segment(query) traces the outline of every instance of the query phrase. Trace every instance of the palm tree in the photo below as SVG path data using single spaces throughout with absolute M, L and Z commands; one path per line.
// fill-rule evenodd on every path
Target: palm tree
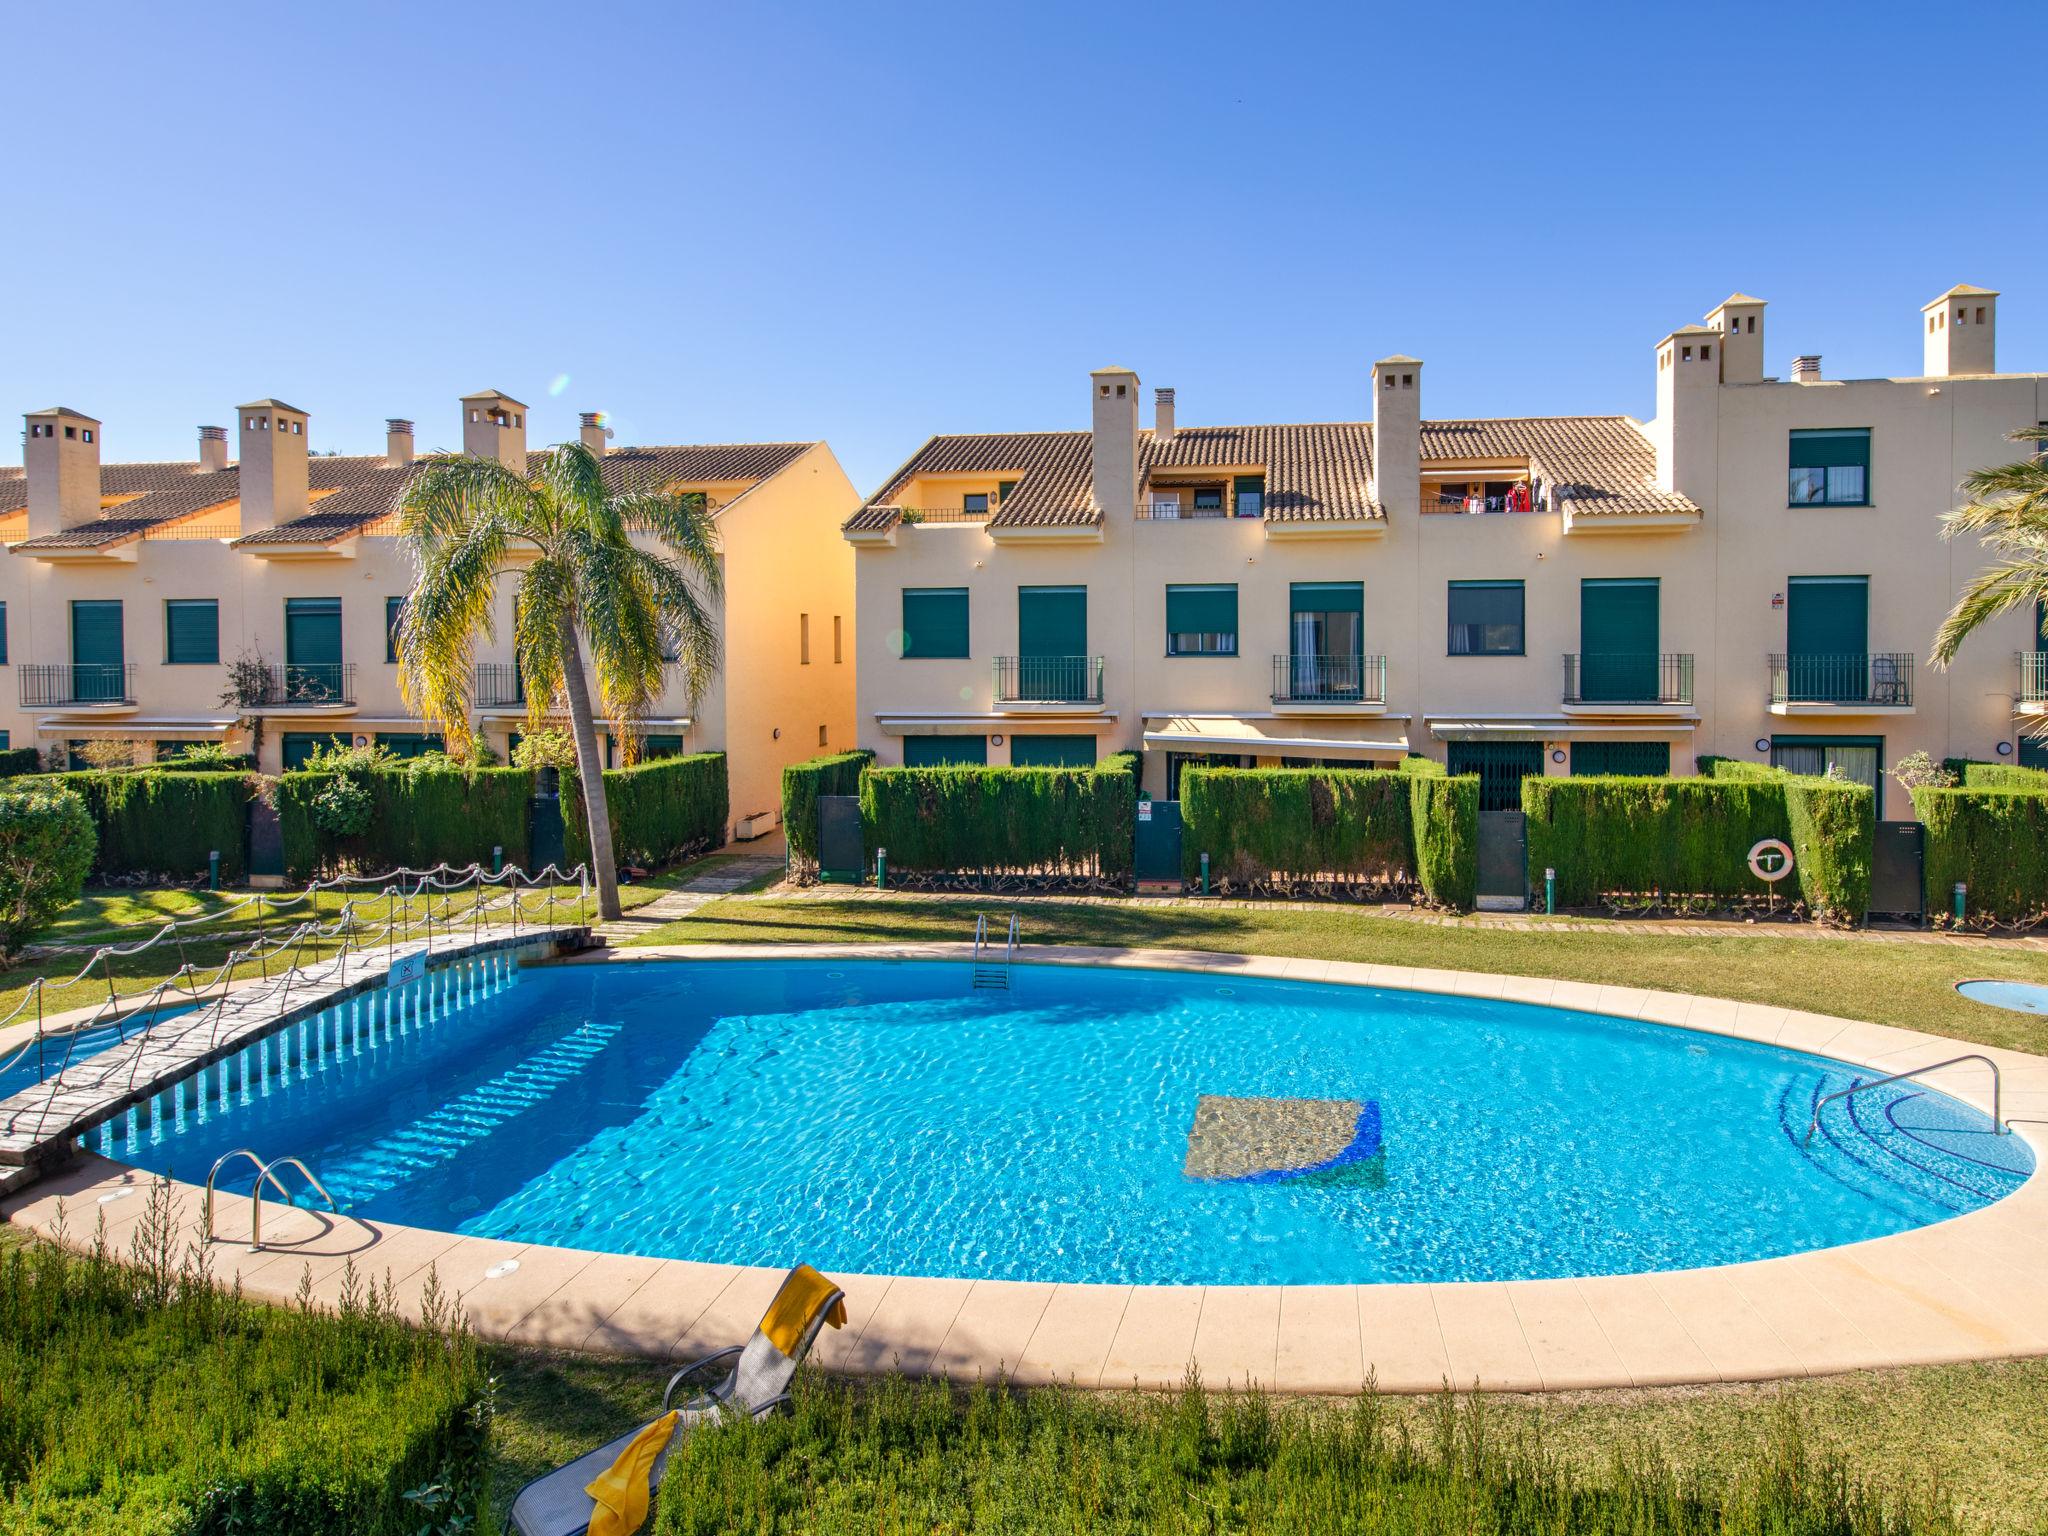
M 455 755 L 468 753 L 476 638 L 493 636 L 497 577 L 509 568 L 517 570 L 513 648 L 526 695 L 529 729 L 537 729 L 558 694 L 567 696 L 602 916 L 609 921 L 621 916 L 603 776 L 584 658 L 586 642 L 605 714 L 623 728 L 625 762 L 638 757 L 636 724 L 663 690 L 666 667 L 675 666 L 693 702 L 718 671 L 719 636 L 709 606 L 722 588 L 716 532 L 703 497 L 647 486 L 612 491 L 604 482 L 600 458 L 578 442 L 557 446 L 524 476 L 493 460 L 464 456 L 434 461 L 409 482 L 400 507 L 402 537 L 418 571 L 398 630 L 399 679 L 408 706 L 440 728 Z M 635 531 L 655 536 L 665 553 L 634 544 Z
M 1933 661 L 1944 668 L 1952 661 L 1964 640 L 1984 623 L 2015 608 L 2048 604 L 2048 451 L 2037 450 L 2032 456 L 2007 464 L 1974 471 L 1963 480 L 1966 503 L 1942 515 L 1942 532 L 1947 540 L 1976 534 L 1997 558 L 1969 582 L 1934 638 Z M 2011 441 L 2048 446 L 2048 426 L 2018 430 L 2008 435 Z

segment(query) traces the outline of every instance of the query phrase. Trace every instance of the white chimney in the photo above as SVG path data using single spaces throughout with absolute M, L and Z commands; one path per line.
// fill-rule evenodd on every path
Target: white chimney
M 413 462 L 415 455 L 415 424 L 410 420 L 390 417 L 386 422 L 387 439 L 385 466 L 391 468 L 401 468 Z
M 462 397 L 463 421 L 463 449 L 467 455 L 495 460 L 521 475 L 526 474 L 526 406 L 499 391 L 484 391 Z
M 225 428 L 218 426 L 199 426 L 197 473 L 212 473 L 224 471 L 228 464 L 227 434 Z
M 1998 294 L 1992 290 L 1965 284 L 1956 286 L 1923 308 L 1924 373 L 1930 376 L 1989 375 L 1995 372 L 1995 307 Z
M 611 429 L 604 424 L 605 418 L 603 412 L 582 412 L 579 417 L 579 438 L 584 447 L 598 457 L 603 457 L 608 450 L 607 444 L 612 435 Z
M 1647 428 L 1656 452 L 1656 484 L 1704 506 L 1712 501 L 1718 473 L 1718 390 L 1721 380 L 1721 333 L 1703 326 L 1689 326 L 1672 333 L 1657 344 L 1657 415 Z
M 1388 517 L 1420 513 L 1420 375 L 1423 364 L 1412 356 L 1394 355 L 1374 364 L 1372 372 L 1373 471 L 1372 496 Z
M 1176 430 L 1175 392 L 1173 388 L 1162 387 L 1155 390 L 1155 416 L 1154 439 L 1160 443 L 1171 442 Z
M 1816 353 L 1796 356 L 1791 362 L 1791 375 L 1794 382 L 1804 384 L 1817 383 L 1822 381 L 1822 357 Z
M 1721 382 L 1729 384 L 1758 384 L 1763 378 L 1765 301 L 1736 292 L 1707 315 L 1706 324 L 1720 334 L 1719 365 Z
M 276 399 L 267 398 L 239 406 L 239 480 L 241 533 L 247 534 L 286 523 L 306 514 L 309 504 L 308 419 L 305 413 Z
M 53 533 L 98 518 L 101 500 L 99 421 L 68 408 L 56 407 L 26 414 L 25 466 L 28 494 L 28 533 L 31 538 Z
M 1137 487 L 1138 375 L 1125 368 L 1105 368 L 1091 372 L 1093 490 L 1096 506 L 1110 520 L 1126 520 L 1135 517 Z

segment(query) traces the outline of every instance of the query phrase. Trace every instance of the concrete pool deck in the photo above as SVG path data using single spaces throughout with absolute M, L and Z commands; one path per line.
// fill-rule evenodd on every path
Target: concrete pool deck
M 821 1338 L 816 1357 L 827 1370 L 1068 1381 L 1107 1388 L 1176 1386 L 1192 1363 L 1211 1385 L 1253 1382 L 1286 1393 L 1356 1393 L 1371 1373 L 1381 1391 L 1584 1389 L 1779 1378 L 2048 1353 L 2048 1058 L 1865 1022 L 1678 993 L 1452 971 L 1243 955 L 1060 946 L 1025 951 L 1025 962 L 1147 968 L 1376 986 L 1564 1007 L 1815 1052 L 1886 1075 L 1970 1052 L 1992 1058 L 2003 1075 L 2003 1112 L 2036 1153 L 2037 1170 L 2013 1195 L 1969 1214 L 1881 1239 L 1727 1267 L 1579 1279 L 1312 1286 L 1129 1286 L 835 1274 L 847 1293 L 849 1326 Z M 306 1279 L 316 1300 L 333 1304 L 349 1281 L 390 1280 L 402 1306 L 416 1306 L 431 1274 L 463 1303 L 481 1336 L 528 1345 L 679 1358 L 743 1341 L 763 1313 L 781 1270 L 602 1254 L 464 1236 L 276 1207 L 266 1213 L 266 1250 L 248 1253 L 249 1198 L 222 1196 L 213 1272 L 261 1300 L 292 1300 Z M 68 1242 L 89 1243 L 100 1218 L 112 1248 L 124 1249 L 144 1208 L 149 1174 L 89 1156 L 0 1205 L 12 1222 L 47 1234 L 63 1204 Z M 565 957 L 567 965 L 754 959 L 966 960 L 969 945 L 654 946 Z M 1990 1074 L 1976 1062 L 1923 1079 L 1981 1110 L 1990 1108 Z M 182 1228 L 198 1222 L 199 1189 L 173 1185 Z

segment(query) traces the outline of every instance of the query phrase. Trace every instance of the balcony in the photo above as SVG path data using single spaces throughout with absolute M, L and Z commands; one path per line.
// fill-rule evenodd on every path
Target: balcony
M 1273 655 L 1272 703 L 1277 706 L 1340 706 L 1362 710 L 1385 707 L 1386 656 L 1295 654 Z
M 27 664 L 18 668 L 21 706 L 25 707 L 135 706 L 135 664 L 87 664 Z
M 1012 708 L 1038 706 L 1099 708 L 1103 702 L 1104 659 L 1100 656 L 1059 656 L 1037 657 L 999 656 L 994 659 L 994 702 L 999 707 Z
M 1911 653 L 1834 654 L 1771 655 L 1770 707 L 1772 714 L 1835 714 L 1909 713 L 1913 708 L 1913 682 L 1916 660 Z
M 898 507 L 894 509 L 899 515 L 902 524 L 908 527 L 955 524 L 981 525 L 986 523 L 991 514 L 989 508 L 970 509 L 961 507 L 945 508 L 928 508 Z
M 1691 706 L 1694 702 L 1694 657 L 1690 654 L 1620 653 L 1571 653 L 1563 656 L 1564 680 L 1562 702 L 1567 709 L 1607 710 Z
M 1544 511 L 1533 488 L 1526 481 L 1478 481 L 1470 484 L 1422 483 L 1420 511 L 1427 514 L 1511 514 Z
M 328 710 L 352 708 L 356 705 L 354 662 L 271 664 L 264 669 L 262 686 L 256 698 L 242 700 L 244 706 L 288 712 L 301 709 Z
M 2020 714 L 2035 715 L 2048 713 L 2048 650 L 2018 653 L 2019 677 L 2016 707 Z
M 515 663 L 479 663 L 474 668 L 474 704 L 480 708 L 524 706 L 526 699 L 521 672 Z

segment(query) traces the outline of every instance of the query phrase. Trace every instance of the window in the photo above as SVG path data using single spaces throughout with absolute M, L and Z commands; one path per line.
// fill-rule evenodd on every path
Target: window
M 970 516 L 980 516 L 985 517 L 989 509 L 989 497 L 987 493 L 963 494 L 962 503 L 963 514 Z
M 1670 746 L 1668 742 L 1574 741 L 1570 747 L 1570 771 L 1573 776 L 1668 776 L 1670 769 Z
M 985 735 L 937 735 L 904 738 L 904 764 L 908 767 L 985 766 L 987 759 L 987 739 Z
M 902 656 L 906 659 L 962 658 L 969 657 L 968 588 L 903 589 Z
M 1796 774 L 1820 777 L 1831 773 L 1874 789 L 1876 797 L 1875 815 L 1882 819 L 1884 787 L 1881 770 L 1883 743 L 1882 737 L 1779 737 L 1772 737 L 1771 764 Z
M 1032 767 L 1092 768 L 1097 760 L 1097 743 L 1094 735 L 1014 735 L 1011 742 L 1011 762 L 1014 767 Z
M 1869 505 L 1870 433 L 1868 429 L 1805 430 L 1790 433 L 1788 499 L 1790 505 Z
M 1260 517 L 1264 509 L 1265 477 L 1261 475 L 1235 476 L 1233 483 L 1233 503 L 1234 515 L 1241 517 Z
M 810 629 L 808 612 L 799 615 L 799 657 L 800 665 L 810 665 Z
M 218 602 L 214 598 L 165 601 L 165 663 L 174 665 L 217 664 L 219 660 Z
M 642 761 L 682 756 L 685 749 L 683 736 L 679 734 L 650 734 L 642 739 Z
M 1238 649 L 1238 588 L 1233 584 L 1166 586 L 1166 656 L 1213 655 L 1236 656 Z
M 1448 655 L 1522 655 L 1524 651 L 1524 583 L 1519 580 L 1499 581 L 1452 581 L 1448 593 Z
M 319 732 L 285 732 L 281 740 L 282 767 L 288 772 L 303 768 L 317 747 L 330 750 L 344 748 L 347 744 L 341 737 Z
M 418 758 L 428 754 L 445 752 L 445 740 L 440 734 L 412 732 L 377 732 L 374 739 L 377 745 L 384 748 L 400 759 Z
M 0 665 L 6 665 L 8 661 L 6 616 L 6 605 L 4 601 L 0 601 Z
M 386 598 L 385 610 L 386 664 L 395 664 L 398 660 L 398 635 L 403 616 L 405 599 L 399 595 Z
M 1181 775 L 1187 767 L 1247 768 L 1253 765 L 1254 759 L 1238 755 L 1168 752 L 1167 757 L 1167 800 L 1180 799 Z
M 825 748 L 828 744 L 828 729 L 826 725 L 822 724 L 818 727 L 818 739 L 817 743 L 820 748 Z
M 833 615 L 833 660 L 835 665 L 843 663 L 843 626 L 842 615 Z
M 1004 502 L 1015 488 L 1017 481 L 1013 480 L 1004 480 L 998 482 L 997 497 L 998 506 Z

